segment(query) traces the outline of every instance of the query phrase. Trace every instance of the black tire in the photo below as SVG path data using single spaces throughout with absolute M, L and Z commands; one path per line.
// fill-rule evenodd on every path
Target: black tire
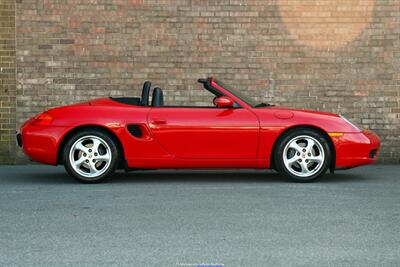
M 103 131 L 94 129 L 85 129 L 75 134 L 70 138 L 67 141 L 63 149 L 62 156 L 64 166 L 69 175 L 70 175 L 77 180 L 82 183 L 98 183 L 103 181 L 110 177 L 114 174 L 117 167 L 119 163 L 119 154 L 118 149 L 113 139 L 110 135 Z M 77 168 L 79 170 L 75 170 L 72 164 L 70 156 L 70 151 L 73 158 L 77 150 L 73 147 L 76 142 L 82 140 L 85 142 L 86 138 L 98 139 L 105 142 L 100 144 L 102 151 L 109 151 L 111 159 L 106 162 L 99 161 L 93 165 L 100 164 L 104 166 L 99 173 L 100 174 L 93 177 L 89 177 L 85 176 L 84 171 L 87 168 L 81 167 Z M 97 154 L 93 152 L 95 154 L 89 153 L 84 156 L 93 156 L 93 161 L 95 161 L 94 155 Z M 85 166 L 90 166 L 86 163 L 82 163 L 87 165 Z M 74 149 L 73 153 L 70 149 Z M 77 152 L 82 154 L 84 152 Z M 85 161 L 89 163 L 88 159 Z M 81 170 L 81 173 L 77 172 Z
M 278 139 L 276 147 L 274 151 L 274 164 L 276 170 L 282 175 L 296 182 L 311 182 L 319 178 L 325 174 L 331 163 L 332 152 L 329 143 L 325 136 L 318 131 L 305 128 L 297 128 L 299 129 L 294 129 L 286 133 Z M 302 138 L 305 140 L 314 140 L 317 147 L 314 146 L 310 159 L 318 157 L 313 155 L 322 147 L 323 153 L 319 154 L 322 163 L 312 162 L 307 157 L 309 154 L 305 152 L 306 147 L 302 147 Z M 299 142 L 301 150 L 301 152 L 296 152 L 298 151 L 289 147 L 289 143 L 294 143 Z M 308 174 L 304 173 L 303 175 L 303 164 L 310 165 L 304 169 L 307 170 L 314 167 L 314 173 L 311 171 L 309 176 L 299 176 Z M 291 164 L 285 163 L 285 159 L 287 161 L 296 158 L 295 157 L 299 159 L 295 161 Z M 287 155 L 294 154 L 294 156 L 288 159 L 287 160 Z M 288 154 L 284 155 L 285 151 Z M 306 146 L 307 142 L 303 144 Z

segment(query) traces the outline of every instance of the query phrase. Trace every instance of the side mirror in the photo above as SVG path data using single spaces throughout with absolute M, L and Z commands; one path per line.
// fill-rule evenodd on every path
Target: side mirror
M 214 104 L 219 108 L 232 108 L 234 106 L 234 102 L 230 97 L 226 96 L 221 96 L 214 99 Z

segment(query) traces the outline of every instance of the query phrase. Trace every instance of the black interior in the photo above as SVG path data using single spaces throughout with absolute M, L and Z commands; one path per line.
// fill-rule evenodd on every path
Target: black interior
M 149 96 L 151 88 L 151 82 L 147 81 L 146 81 L 143 86 L 141 98 L 139 97 L 111 97 L 112 100 L 120 103 L 137 106 L 148 106 L 149 104 Z
M 147 81 L 146 81 L 143 86 L 143 88 L 141 98 L 140 104 L 143 106 L 148 106 L 149 104 L 149 95 L 151 87 L 151 82 Z
M 136 106 L 140 105 L 140 100 L 142 100 L 138 97 L 111 97 L 112 100 L 117 102 L 130 105 L 134 105 Z
M 155 89 L 154 87 L 152 98 L 152 106 L 155 107 L 159 107 L 164 105 L 163 94 L 162 89 L 158 87 L 156 87 Z
M 149 106 L 149 98 L 151 87 L 151 81 L 144 81 L 141 97 L 111 97 L 111 100 L 130 105 L 139 106 Z M 158 107 L 191 107 L 189 106 L 164 106 L 163 92 L 161 88 L 157 87 L 153 89 L 152 97 L 151 106 Z M 211 86 L 211 77 L 206 79 L 198 79 L 199 83 L 203 84 L 204 88 L 209 91 L 217 97 L 222 96 L 222 93 Z M 204 106 L 206 107 L 196 106 L 192 107 L 199 108 L 216 108 L 212 107 Z

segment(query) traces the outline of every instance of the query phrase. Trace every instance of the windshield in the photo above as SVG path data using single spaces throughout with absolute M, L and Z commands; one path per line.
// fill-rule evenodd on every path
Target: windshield
M 230 86 L 225 84 L 219 80 L 216 79 L 215 82 L 223 88 L 231 93 L 247 104 L 254 108 L 257 107 L 269 106 L 269 104 L 262 103 L 258 103 L 256 102 L 251 98 L 247 96 L 236 90 Z

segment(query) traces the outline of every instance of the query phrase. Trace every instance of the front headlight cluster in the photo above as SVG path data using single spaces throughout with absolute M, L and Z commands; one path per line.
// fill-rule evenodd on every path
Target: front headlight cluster
M 353 127 L 359 131 L 362 131 L 360 130 L 364 128 L 362 127 L 361 127 L 352 122 L 343 116 L 341 115 L 339 115 L 341 118 Z

